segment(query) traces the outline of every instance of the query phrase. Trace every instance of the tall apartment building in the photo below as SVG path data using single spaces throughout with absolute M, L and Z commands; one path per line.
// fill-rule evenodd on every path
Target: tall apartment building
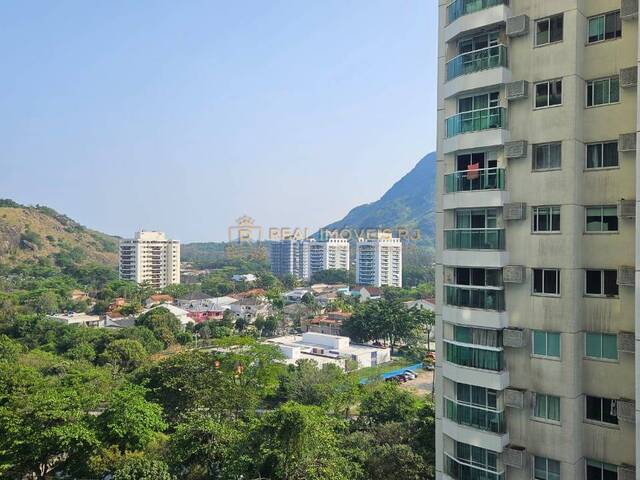
M 345 239 L 329 239 L 325 241 L 310 240 L 290 240 L 272 241 L 270 254 L 272 272 L 277 275 L 291 274 L 302 280 L 309 280 L 314 273 L 329 269 L 349 269 L 349 242 Z
M 119 274 L 121 279 L 134 281 L 140 284 L 147 283 L 156 288 L 163 288 L 169 284 L 180 284 L 180 241 L 167 239 L 163 232 L 151 231 L 138 231 L 132 239 L 121 239 L 119 249 Z
M 389 234 L 381 232 L 374 238 L 362 238 L 358 240 L 356 254 L 356 281 L 359 285 L 386 286 L 402 287 L 402 244 L 400 238 L 394 238 Z
M 640 186 L 636 165 L 638 38 L 638 0 L 439 0 L 438 181 L 436 289 L 437 293 L 436 430 L 438 479 L 578 480 L 634 479 L 638 452 L 636 434 L 638 376 L 635 304 L 640 306 L 634 287 L 638 274 L 640 233 L 635 222 L 637 190 Z

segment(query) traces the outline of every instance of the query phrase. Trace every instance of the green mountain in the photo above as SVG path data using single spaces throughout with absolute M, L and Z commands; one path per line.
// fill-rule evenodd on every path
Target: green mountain
M 421 233 L 421 244 L 433 245 L 435 228 L 435 199 L 436 155 L 434 151 L 421 159 L 412 170 L 399 180 L 377 201 L 355 207 L 342 219 L 323 227 L 328 230 L 341 229 L 396 228 L 419 229 Z
M 118 238 L 87 228 L 68 217 L 46 206 L 25 206 L 8 199 L 0 199 L 0 263 L 11 266 L 22 264 L 24 262 L 48 257 L 60 263 L 66 259 L 78 264 L 95 263 L 115 268 L 117 264 L 117 254 Z

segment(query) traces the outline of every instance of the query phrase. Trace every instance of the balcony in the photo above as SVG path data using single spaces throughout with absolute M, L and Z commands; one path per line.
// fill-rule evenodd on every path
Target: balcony
M 474 428 L 499 434 L 506 433 L 506 425 L 503 411 L 497 411 L 457 402 L 448 398 L 444 398 L 445 417 L 461 425 L 469 426 Z
M 505 472 L 498 472 L 464 462 L 455 458 L 445 452 L 445 473 L 450 477 L 456 480 L 505 480 Z
M 512 78 L 508 65 L 508 51 L 505 45 L 497 45 L 461 54 L 446 63 L 447 80 L 444 85 L 444 97 L 448 98 L 461 93 L 473 90 L 501 85 L 511 82 Z
M 504 250 L 505 246 L 505 234 L 504 229 L 491 228 L 489 229 L 449 229 L 445 230 L 445 249 L 454 250 Z
M 507 109 L 500 106 L 461 112 L 446 119 L 446 137 L 444 141 L 443 148 L 445 154 L 454 152 L 458 150 L 465 150 L 473 148 L 481 148 L 501 146 L 511 138 L 507 129 Z
M 445 352 L 447 361 L 456 365 L 469 368 L 499 372 L 503 371 L 504 367 L 504 358 L 502 348 L 465 344 L 451 340 L 444 340 Z
M 443 208 L 446 210 L 481 207 L 502 207 L 509 202 L 510 194 L 505 190 L 506 178 L 506 169 L 496 167 L 484 169 L 459 171 L 445 175 L 445 194 L 443 198 Z
M 457 36 L 464 32 L 505 22 L 510 15 L 510 10 L 508 6 L 508 0 L 455 0 L 447 6 L 447 24 L 444 30 L 445 42 L 449 42 Z
M 445 305 L 457 307 L 470 308 L 497 311 L 505 311 L 504 290 L 500 289 L 466 286 L 461 286 L 445 285 Z

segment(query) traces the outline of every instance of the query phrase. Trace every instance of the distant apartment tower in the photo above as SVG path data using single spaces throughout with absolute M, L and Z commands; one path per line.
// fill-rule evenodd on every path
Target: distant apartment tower
M 310 274 L 312 275 L 317 272 L 324 270 L 338 269 L 349 270 L 350 266 L 349 257 L 350 247 L 347 239 L 329 239 L 325 241 L 309 240 L 310 256 Z
M 637 142 L 638 122 L 638 0 L 439 0 L 437 180 L 438 196 L 436 215 L 436 479 L 533 480 L 640 480 L 636 465 L 640 452 L 640 409 L 640 311 L 640 224 L 635 217 L 640 183 Z
M 356 258 L 356 283 L 361 285 L 402 287 L 402 245 L 401 240 L 397 238 L 393 238 L 391 234 L 380 232 L 376 238 L 359 239 L 357 243 Z
M 121 279 L 134 281 L 139 284 L 147 283 L 156 288 L 163 288 L 171 284 L 180 284 L 180 241 L 167 239 L 163 232 L 151 231 L 138 231 L 133 239 L 124 239 L 120 241 L 119 254 L 119 274 Z
M 310 279 L 309 266 L 309 242 L 301 240 L 289 240 L 271 241 L 270 251 L 271 271 L 276 275 L 281 276 L 290 274 L 299 279 Z
M 277 275 L 291 274 L 302 280 L 309 280 L 314 273 L 324 270 L 333 269 L 349 270 L 349 244 L 347 239 L 330 239 L 326 241 L 311 240 L 289 240 L 275 241 L 271 243 L 271 262 L 272 272 Z

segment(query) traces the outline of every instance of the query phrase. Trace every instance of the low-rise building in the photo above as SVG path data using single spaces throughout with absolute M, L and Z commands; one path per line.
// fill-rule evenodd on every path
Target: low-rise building
M 258 315 L 265 316 L 269 315 L 271 311 L 271 306 L 268 302 L 255 298 L 247 298 L 236 301 L 230 305 L 230 309 L 237 317 L 249 322 L 254 322 Z
M 232 276 L 232 280 L 236 282 L 244 282 L 249 283 L 254 282 L 257 280 L 257 276 L 253 274 L 237 274 Z
M 303 332 L 312 332 L 333 335 L 341 335 L 341 330 L 343 321 L 351 317 L 352 313 L 334 312 L 328 312 L 328 313 L 311 318 L 305 318 L 300 321 L 301 328 Z
M 381 298 L 383 294 L 383 290 L 378 287 L 364 286 L 354 286 L 349 292 L 352 297 L 355 298 L 361 302 L 365 302 L 369 300 L 377 300 Z
M 150 296 L 150 297 L 146 299 L 145 304 L 146 308 L 150 308 L 157 305 L 164 304 L 170 304 L 174 302 L 174 298 L 170 295 L 164 294 L 155 294 Z
M 310 359 L 321 365 L 331 363 L 346 369 L 346 360 L 358 361 L 358 369 L 377 365 L 391 361 L 390 349 L 385 347 L 379 347 L 368 345 L 352 344 L 347 337 L 311 332 L 306 332 L 301 335 L 291 335 L 274 338 L 266 341 L 278 346 L 286 358 L 286 363 L 293 364 L 302 359 Z
M 149 311 L 159 308 L 164 308 L 177 317 L 183 327 L 189 323 L 193 323 L 193 319 L 189 315 L 189 311 L 171 304 L 161 304 L 163 305 L 158 305 L 148 310 Z
M 312 294 L 311 290 L 302 288 L 298 288 L 284 293 L 283 296 L 286 302 L 293 303 L 297 303 L 301 302 L 304 295 L 308 293 Z
M 418 300 L 403 302 L 403 303 L 408 309 L 413 308 L 426 309 L 431 311 L 435 311 L 435 299 L 418 299 Z
M 93 315 L 82 313 L 70 312 L 72 313 L 64 313 L 49 315 L 46 318 L 57 321 L 66 325 L 74 325 L 88 327 L 101 327 L 101 317 L 97 315 Z

